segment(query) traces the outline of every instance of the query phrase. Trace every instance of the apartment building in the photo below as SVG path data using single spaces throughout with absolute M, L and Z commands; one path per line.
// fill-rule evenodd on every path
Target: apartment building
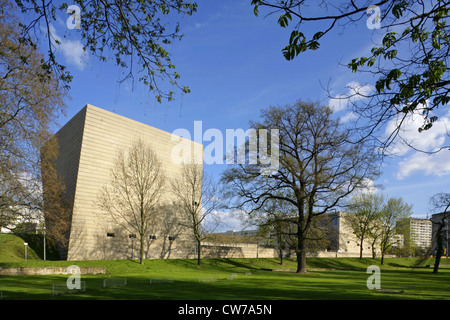
M 430 248 L 432 244 L 432 223 L 430 219 L 420 218 L 410 218 L 409 221 L 410 231 L 411 243 L 416 246 L 422 248 Z

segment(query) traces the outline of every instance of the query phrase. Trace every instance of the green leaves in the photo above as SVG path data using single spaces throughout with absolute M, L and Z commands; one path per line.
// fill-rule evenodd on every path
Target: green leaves
M 286 14 L 282 14 L 278 20 L 278 24 L 279 23 L 281 27 L 287 27 L 289 23 L 292 19 L 292 17 L 290 13 L 288 12 L 284 13 Z
M 429 2 L 406 0 L 379 1 L 376 5 L 382 15 L 383 24 L 381 29 L 375 32 L 382 37 L 367 56 L 352 58 L 347 67 L 354 73 L 361 72 L 373 75 L 376 92 L 373 93 L 371 101 L 362 108 L 363 112 L 377 126 L 393 114 L 390 110 L 398 110 L 405 112 L 414 112 L 421 107 L 426 121 L 422 129 L 427 130 L 435 121 L 425 118 L 434 108 L 450 103 L 450 61 L 449 57 L 450 47 L 450 27 L 448 23 L 450 8 L 446 1 L 435 1 Z M 357 24 L 361 23 L 361 28 L 369 27 L 364 15 L 370 7 L 370 3 L 353 1 L 346 4 L 337 4 L 331 0 L 321 1 L 321 10 L 308 10 L 317 3 L 312 0 L 293 1 L 289 0 L 251 0 L 256 16 L 261 8 L 267 8 L 278 16 L 277 24 L 283 28 L 288 28 L 292 22 L 296 26 L 290 30 L 289 42 L 281 51 L 286 60 L 292 60 L 301 53 L 310 50 L 317 50 L 320 46 L 319 40 L 332 31 L 351 22 Z M 371 32 L 367 29 L 367 40 L 371 37 Z M 364 37 L 364 31 L 359 36 Z
M 175 40 L 180 40 L 183 36 L 178 22 L 168 24 L 166 16 L 170 14 L 191 15 L 197 11 L 197 4 L 187 0 L 160 0 L 150 1 L 146 0 L 128 1 L 97 1 L 73 0 L 75 4 L 81 8 L 81 28 L 79 32 L 83 42 L 83 46 L 101 61 L 107 61 L 106 52 L 110 52 L 110 57 L 119 68 L 130 69 L 125 79 L 137 70 L 143 75 L 138 79 L 151 90 L 156 90 L 157 100 L 164 98 L 172 101 L 174 93 L 170 90 L 164 92 L 158 82 L 165 81 L 187 93 L 189 91 L 178 85 L 177 81 L 181 76 L 174 71 L 174 66 L 170 59 L 166 46 L 171 44 Z M 27 32 L 31 32 L 29 26 L 39 25 L 39 20 L 43 18 L 47 21 L 56 20 L 57 11 L 66 13 L 69 4 L 65 3 L 55 5 L 52 1 L 46 0 L 39 2 L 32 0 L 16 0 L 16 5 L 36 19 L 24 28 Z M 52 68 L 65 71 L 57 62 L 54 53 L 54 44 L 49 44 L 49 57 L 47 64 Z M 72 78 L 63 73 L 64 79 L 68 80 Z
M 385 90 L 386 89 L 391 90 L 391 85 L 393 81 L 398 79 L 402 74 L 402 72 L 398 69 L 392 69 L 385 78 L 381 78 L 381 79 L 377 81 L 375 87 L 378 93 L 384 92 Z
M 349 69 L 350 67 L 354 73 L 358 71 L 358 67 L 364 66 L 367 62 L 367 66 L 372 67 L 376 61 L 376 58 L 370 58 L 362 57 L 360 58 L 354 58 L 348 65 Z
M 305 36 L 300 32 L 297 30 L 295 30 L 291 32 L 291 37 L 290 35 L 289 43 L 282 51 L 284 56 L 287 60 L 291 60 L 295 58 L 299 53 L 304 51 L 307 49 Z
M 318 49 L 320 45 L 317 40 L 321 37 L 323 33 L 319 32 L 314 35 L 313 40 L 307 41 L 303 33 L 297 30 L 293 30 L 289 39 L 289 43 L 282 51 L 284 57 L 288 60 L 292 60 L 298 55 L 302 52 L 308 50 L 314 50 Z
M 382 45 L 387 48 L 391 47 L 391 46 L 395 45 L 395 44 L 397 40 L 396 35 L 398 34 L 395 32 L 389 32 L 388 34 L 387 32 L 382 41 Z
M 252 0 L 251 3 L 252 6 L 253 4 L 254 8 L 254 15 L 257 16 L 258 16 L 259 12 L 259 5 L 261 1 L 259 0 Z
M 392 14 L 398 19 L 403 16 L 403 12 L 404 12 L 408 5 L 408 2 L 404 0 L 394 5 L 392 10 Z

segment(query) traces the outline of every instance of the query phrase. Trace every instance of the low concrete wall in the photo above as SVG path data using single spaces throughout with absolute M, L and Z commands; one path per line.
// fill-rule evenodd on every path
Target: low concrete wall
M 44 275 L 65 274 L 72 274 L 70 268 L 66 267 L 0 267 L 0 275 Z M 89 275 L 98 274 L 107 274 L 108 272 L 106 268 L 100 267 L 79 267 L 81 274 Z
M 309 254 L 306 256 L 312 257 L 316 257 L 333 258 L 337 257 L 338 258 L 359 258 L 361 253 L 357 252 L 338 252 L 338 253 L 331 251 L 321 251 L 315 254 Z M 362 258 L 373 258 L 373 256 L 371 252 L 363 252 Z M 396 257 L 393 255 L 385 255 L 385 258 L 392 257 Z M 375 258 L 381 258 L 381 254 L 377 254 Z
M 239 246 L 213 245 L 202 245 L 202 256 L 205 258 L 271 258 L 278 257 L 278 252 L 272 248 L 255 247 L 257 245 Z

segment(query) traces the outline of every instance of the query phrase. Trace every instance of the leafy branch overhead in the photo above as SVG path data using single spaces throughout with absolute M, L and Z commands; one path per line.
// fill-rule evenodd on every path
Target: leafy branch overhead
M 181 0 L 159 0 L 155 1 L 141 0 L 137 1 L 125 0 L 117 0 L 113 1 L 99 0 L 88 1 L 82 0 L 74 0 L 73 4 L 80 7 L 80 32 L 84 48 L 101 61 L 106 61 L 111 57 L 118 67 L 129 70 L 124 79 L 133 78 L 136 71 L 139 75 L 139 81 L 146 85 L 151 91 L 155 91 L 157 100 L 160 101 L 164 98 L 172 100 L 174 92 L 162 88 L 161 81 L 168 79 L 171 85 L 180 88 L 184 94 L 190 91 L 188 87 L 179 85 L 180 76 L 176 71 L 166 47 L 176 40 L 180 40 L 183 36 L 179 22 L 172 24 L 168 21 L 173 21 L 172 14 L 191 15 L 197 11 L 197 4 Z M 58 62 L 55 56 L 55 46 L 57 42 L 51 32 L 51 22 L 56 21 L 58 12 L 67 16 L 68 2 L 57 5 L 50 0 L 43 0 L 39 3 L 33 0 L 14 0 L 22 12 L 32 15 L 31 21 L 22 24 L 24 36 L 22 40 L 33 44 L 32 33 L 42 22 L 48 39 L 48 59 L 42 63 L 44 68 L 53 70 L 67 86 L 73 78 L 62 64 Z
M 262 7 L 279 14 L 278 24 L 285 29 L 294 23 L 288 43 L 282 52 L 286 60 L 292 60 L 305 51 L 319 49 L 321 41 L 338 27 L 352 24 L 366 28 L 371 7 L 378 7 L 380 14 L 380 29 L 373 31 L 382 37 L 382 41 L 371 49 L 369 56 L 357 57 L 348 62 L 348 68 L 355 72 L 364 72 L 375 76 L 374 91 L 369 94 L 356 93 L 369 101 L 360 106 L 355 106 L 356 111 L 370 119 L 372 123 L 372 130 L 399 115 L 404 118 L 407 114 L 416 113 L 423 117 L 423 124 L 417 129 L 421 132 L 430 129 L 438 118 L 432 111 L 450 102 L 449 52 L 450 48 L 448 19 L 449 15 L 449 1 L 431 1 L 427 2 L 404 0 L 382 0 L 375 3 L 368 1 L 322 1 L 319 5 L 321 10 L 311 10 L 318 7 L 316 1 L 300 0 L 252 0 L 255 15 L 259 15 Z M 306 25 L 316 24 L 311 35 L 306 35 Z M 395 137 L 396 131 L 390 137 Z

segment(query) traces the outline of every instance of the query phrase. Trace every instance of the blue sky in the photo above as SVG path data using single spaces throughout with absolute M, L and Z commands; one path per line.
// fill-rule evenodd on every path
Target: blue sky
M 75 29 L 70 30 L 65 27 L 66 15 L 61 11 L 61 20 L 56 22 L 55 31 L 61 37 L 65 34 L 57 56 L 67 65 L 74 77 L 71 87 L 72 100 L 68 101 L 67 115 L 58 121 L 62 126 L 87 103 L 170 132 L 183 127 L 193 133 L 194 120 L 203 121 L 203 130 L 214 128 L 221 130 L 242 128 L 247 130 L 249 121 L 258 119 L 260 110 L 270 105 L 282 105 L 294 102 L 299 99 L 329 102 L 323 86 L 331 85 L 334 94 L 346 93 L 348 83 L 359 83 L 360 79 L 345 66 L 351 59 L 366 54 L 380 35 L 366 27 L 365 21 L 337 29 L 322 42 L 319 50 L 301 55 L 292 61 L 286 61 L 282 55 L 281 50 L 288 42 L 291 30 L 282 28 L 276 23 L 277 15 L 265 17 L 263 9 L 259 17 L 255 17 L 249 1 L 236 0 L 216 1 L 200 0 L 197 14 L 181 19 L 184 38 L 169 47 L 172 61 L 181 77 L 180 83 L 189 86 L 192 92 L 182 97 L 177 91 L 174 102 L 155 103 L 152 95 L 137 81 L 132 85 L 131 81 L 119 84 L 123 70 L 108 63 L 101 63 L 93 57 L 84 56 L 80 50 L 79 31 Z M 428 198 L 438 192 L 449 192 L 450 154 L 445 150 L 431 157 L 400 147 L 396 151 L 397 156 L 387 159 L 382 176 L 375 182 L 380 192 L 393 197 L 401 197 L 413 206 L 414 217 L 426 217 L 429 210 Z M 445 125 L 450 123 L 450 114 L 444 114 L 444 118 L 434 131 L 425 138 L 413 132 L 406 133 L 422 146 L 433 148 L 446 139 Z M 217 176 L 224 167 L 211 165 L 204 168 Z M 351 116 L 347 108 L 343 107 L 336 111 L 337 116 Z

